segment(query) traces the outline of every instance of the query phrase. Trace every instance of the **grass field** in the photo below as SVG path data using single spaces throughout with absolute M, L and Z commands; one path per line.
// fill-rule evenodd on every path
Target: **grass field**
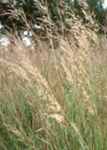
M 84 107 L 84 103 L 80 103 L 76 101 L 76 92 L 70 87 L 65 87 L 65 103 L 67 111 L 64 116 L 65 120 L 64 123 L 59 123 L 54 119 L 45 114 L 45 105 L 39 96 L 37 95 L 35 86 L 25 88 L 20 85 L 16 88 L 6 89 L 0 93 L 0 149 L 3 150 L 31 150 L 35 149 L 41 150 L 45 149 L 54 150 L 106 150 L 107 148 L 107 132 L 106 122 L 107 124 L 106 113 L 104 111 L 105 107 L 106 107 L 101 98 L 97 94 L 91 95 L 95 104 L 97 111 L 97 113 L 93 115 L 87 112 Z
M 100 52 L 96 55 L 90 61 L 89 49 L 89 45 L 85 31 L 82 31 L 78 41 L 76 41 L 76 45 L 74 39 L 72 39 L 72 47 L 66 42 L 62 39 L 60 48 L 56 49 L 49 49 L 44 52 L 44 45 L 41 44 L 38 46 L 39 52 L 34 49 L 30 49 L 25 48 L 18 43 L 15 48 L 14 46 L 7 49 L 1 49 L 0 54 L 0 124 L 0 150 L 107 150 L 107 126 L 106 128 L 107 120 L 106 118 L 107 114 L 106 106 L 107 104 L 107 79 L 106 75 L 107 71 L 106 65 L 106 59 L 104 62 L 105 52 L 102 56 Z M 36 51 L 37 56 L 34 56 L 35 52 Z

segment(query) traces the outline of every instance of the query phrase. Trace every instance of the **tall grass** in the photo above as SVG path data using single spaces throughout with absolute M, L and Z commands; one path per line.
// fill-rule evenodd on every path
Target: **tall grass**
M 76 100 L 76 93 L 71 86 L 65 86 L 65 104 L 67 108 L 66 113 L 64 116 L 65 120 L 65 123 L 59 123 L 52 118 L 46 115 L 45 105 L 41 99 L 37 94 L 36 90 L 33 86 L 25 88 L 20 86 L 16 88 L 7 89 L 7 91 L 1 92 L 0 97 L 0 149 L 7 150 L 13 150 L 18 149 L 16 150 L 22 149 L 22 150 L 26 149 L 30 150 L 31 149 L 36 149 L 41 150 L 45 149 L 66 150 L 106 150 L 107 146 L 106 139 L 107 136 L 106 129 L 104 131 L 104 126 L 100 123 L 103 121 L 101 116 L 100 118 L 101 111 L 97 114 L 93 115 L 86 111 L 82 102 L 78 103 Z M 97 103 L 96 107 L 100 106 Z
M 106 125 L 107 121 L 106 117 L 107 113 L 106 108 L 107 90 L 106 70 L 107 61 L 101 61 L 105 58 L 106 50 L 100 59 L 100 53 L 96 50 L 96 46 L 100 51 L 105 48 L 99 48 L 98 44 L 99 40 L 95 32 L 83 25 L 83 23 L 79 17 L 76 18 L 74 12 L 72 14 L 69 8 L 74 7 L 68 5 L 70 2 L 64 5 L 63 1 L 55 1 L 49 2 L 47 0 L 43 7 L 47 14 L 41 14 L 40 18 L 43 24 L 43 27 L 45 31 L 45 40 L 40 40 L 42 32 L 39 36 L 34 35 L 34 45 L 30 48 L 25 48 L 21 41 L 15 40 L 14 44 L 10 44 L 7 48 L 0 47 L 0 150 L 107 150 L 107 129 Z M 33 5 L 27 5 L 25 4 L 21 14 L 23 20 L 26 24 L 27 28 L 31 30 L 29 23 L 29 16 L 31 20 L 36 18 L 38 13 L 35 14 L 35 10 L 41 13 L 41 8 L 31 9 Z M 70 21 L 69 31 L 64 30 L 67 19 Z M 80 6 L 81 15 L 87 15 L 81 7 Z M 60 28 L 54 28 L 56 23 Z M 95 48 L 95 57 L 92 53 Z M 57 32 L 61 30 L 62 35 Z M 68 18 L 64 17 L 67 15 Z M 99 62 L 99 57 L 101 62 Z
M 3 150 L 41 150 L 105 150 L 107 149 L 106 110 L 106 87 L 107 83 L 106 76 L 106 61 L 102 61 L 105 55 L 102 55 L 101 60 L 95 58 L 100 58 L 101 55 L 95 51 L 97 55 L 91 60 L 90 54 L 93 55 L 91 49 L 94 44 L 98 46 L 95 42 L 92 46 L 92 43 L 99 39 L 97 37 L 91 30 L 88 30 L 77 20 L 67 37 L 63 38 L 60 35 L 58 39 L 59 44 L 58 48 L 54 48 L 53 40 L 49 39 L 48 44 L 43 41 L 37 40 L 38 47 L 26 48 L 18 41 L 16 41 L 16 45 L 11 45 L 7 48 L 1 48 L 0 53 L 0 149 Z M 101 66 L 100 60 L 103 64 Z

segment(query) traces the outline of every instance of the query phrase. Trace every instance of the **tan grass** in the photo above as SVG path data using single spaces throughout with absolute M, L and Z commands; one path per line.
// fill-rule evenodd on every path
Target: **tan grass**
M 48 104 L 47 111 L 52 117 L 55 112 L 55 118 L 61 113 L 63 114 L 66 109 L 64 98 L 64 86 L 68 81 L 71 86 L 76 89 L 77 97 L 78 102 L 82 102 L 85 104 L 86 110 L 91 113 L 95 113 L 95 108 L 90 97 L 90 65 L 91 61 L 89 48 L 91 47 L 90 42 L 92 40 L 94 41 L 96 37 L 94 33 L 90 31 L 86 30 L 78 20 L 72 27 L 70 32 L 64 39 L 60 36 L 57 38 L 60 45 L 56 48 L 54 48 L 54 44 L 53 40 L 49 40 L 48 42 L 40 41 L 38 37 L 37 42 L 32 48 L 25 48 L 21 41 L 16 40 L 14 45 L 11 44 L 8 48 L 0 48 L 0 77 L 2 80 L 2 76 L 5 76 L 4 80 L 11 78 L 16 76 L 15 83 L 19 79 L 29 84 L 29 85 L 34 84 L 36 85 L 39 96 Z
M 43 75 L 41 75 L 41 73 L 35 64 L 34 68 L 33 66 L 30 59 L 29 58 L 26 54 L 29 49 L 25 49 L 21 44 L 18 43 L 16 43 L 20 45 L 17 45 L 7 49 L 1 49 L 2 52 L 3 50 L 3 55 L 0 56 L 0 75 L 1 89 L 3 89 L 4 81 L 6 84 L 7 88 L 5 87 L 7 89 L 12 87 L 9 86 L 14 86 L 15 84 L 28 84 L 28 86 L 31 86 L 36 85 L 36 86 L 38 93 L 39 97 L 41 97 L 46 104 L 46 108 L 44 108 L 46 112 L 45 113 L 51 114 L 58 113 L 60 117 L 60 113 L 62 112 L 61 107 L 58 103 L 49 86 L 47 81 Z M 11 82 L 12 82 L 14 83 L 10 83 Z M 8 85 L 9 82 L 10 84 Z M 23 86 L 25 85 L 21 85 Z

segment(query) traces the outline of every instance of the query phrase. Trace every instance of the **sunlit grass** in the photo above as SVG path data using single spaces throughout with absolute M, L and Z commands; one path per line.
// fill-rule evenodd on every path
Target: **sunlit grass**
M 79 36 L 77 41 L 78 45 L 77 47 L 74 39 L 71 40 L 73 45 L 72 47 L 67 40 L 61 39 L 59 48 L 54 49 L 53 47 L 49 48 L 43 43 L 39 40 L 38 48 L 40 48 L 40 53 L 34 48 L 30 49 L 30 48 L 27 49 L 16 41 L 16 45 L 12 47 L 1 49 L 0 62 L 0 150 L 107 150 L 107 129 L 106 125 L 107 121 L 106 116 L 107 113 L 106 108 L 106 93 L 107 93 L 106 89 L 107 81 L 106 74 L 107 70 L 106 67 L 106 63 L 101 64 L 90 61 L 90 49 L 89 44 L 87 38 L 87 34 L 86 28 L 82 29 L 78 29 L 84 31 Z M 71 33 L 74 37 L 76 36 L 72 33 Z M 44 44 L 46 49 L 44 51 Z M 71 30 L 75 33 L 74 29 Z
M 51 118 L 46 117 L 44 113 L 44 109 L 45 105 L 43 104 L 34 87 L 30 87 L 26 88 L 21 86 L 15 89 L 10 88 L 5 94 L 1 91 L 0 98 L 0 149 L 7 150 L 20 150 L 18 149 L 27 150 L 31 150 L 36 149 L 41 150 L 45 149 L 54 150 L 96 150 L 106 150 L 107 146 L 106 139 L 107 134 L 105 129 L 105 135 L 104 137 L 102 128 L 105 128 L 101 125 L 102 119 L 100 116 L 101 111 L 94 115 L 93 115 L 86 111 L 85 107 L 83 102 L 76 102 L 76 92 L 72 86 L 66 85 L 65 88 L 65 100 L 66 110 L 65 117 L 65 124 L 61 124 Z M 96 100 L 96 106 L 98 109 L 99 105 Z M 94 96 L 93 98 L 95 98 L 95 94 Z M 101 105 L 102 101 L 100 104 Z M 14 89 L 14 93 L 13 90 Z

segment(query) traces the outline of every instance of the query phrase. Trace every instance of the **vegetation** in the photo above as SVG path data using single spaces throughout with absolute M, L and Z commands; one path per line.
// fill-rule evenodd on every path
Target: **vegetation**
M 55 0 L 49 1 L 50 0 L 45 1 L 37 0 L 15 0 L 11 1 L 7 0 L 6 2 L 4 1 L 0 2 L 0 19 L 3 24 L 7 27 L 9 27 L 7 29 L 11 28 L 12 31 L 12 29 L 16 30 L 20 30 L 24 28 L 30 28 L 34 30 L 34 24 L 40 25 L 46 23 L 45 19 L 46 20 L 47 20 L 48 27 L 53 23 L 54 23 L 59 26 L 58 27 L 58 29 L 60 25 L 63 24 L 63 26 L 66 26 L 67 22 L 66 20 L 71 18 L 72 20 L 72 15 L 73 13 L 80 16 L 82 20 L 84 20 L 86 24 L 87 23 L 87 18 L 85 14 L 84 14 L 86 11 L 86 15 L 88 11 L 88 15 L 92 16 L 92 10 L 96 15 L 96 17 L 100 24 L 102 23 L 102 19 L 101 21 L 100 19 L 105 17 L 104 12 L 102 5 L 102 1 L 100 0 L 93 0 L 95 1 L 86 0 L 82 2 L 81 0 L 76 0 L 72 1 L 68 0 L 59 0 L 53 1 Z M 89 23 L 91 21 L 89 20 L 88 20 Z M 104 16 L 102 17 L 101 17 L 102 15 Z
M 45 149 L 54 150 L 83 150 L 107 150 L 107 130 L 106 125 L 107 121 L 106 116 L 104 109 L 106 109 L 103 103 L 102 99 L 104 91 L 98 95 L 97 93 L 98 91 L 97 86 L 102 86 L 97 83 L 92 83 L 92 90 L 91 97 L 95 106 L 97 112 L 94 114 L 89 113 L 84 106 L 84 102 L 81 101 L 77 102 L 77 91 L 67 83 L 65 86 L 65 93 L 64 91 L 65 99 L 65 104 L 67 111 L 64 117 L 64 122 L 61 121 L 60 123 L 55 119 L 46 115 L 46 111 L 47 109 L 46 104 L 43 104 L 43 99 L 38 94 L 37 90 L 34 85 L 30 86 L 26 86 L 17 80 L 17 84 L 13 81 L 4 80 L 4 89 L 1 89 L 0 100 L 0 149 L 7 150 L 20 150 L 18 149 L 27 150 L 31 150 L 36 149 L 41 150 Z M 98 82 L 103 82 L 104 77 Z
M 0 1 L 0 20 L 5 28 L 5 32 L 10 38 L 11 43 L 6 47 L 0 46 L 0 150 L 107 150 L 107 109 L 106 111 L 107 103 L 107 54 L 106 50 L 107 48 L 107 40 L 104 34 L 100 34 L 99 30 L 103 24 L 102 23 L 103 18 L 106 14 L 102 7 L 101 1 L 73 0 L 75 1 L 67 0 L 16 0 L 10 1 Z M 26 47 L 22 42 L 19 37 L 22 31 L 27 31 L 32 31 L 33 38 L 32 41 L 32 46 Z

